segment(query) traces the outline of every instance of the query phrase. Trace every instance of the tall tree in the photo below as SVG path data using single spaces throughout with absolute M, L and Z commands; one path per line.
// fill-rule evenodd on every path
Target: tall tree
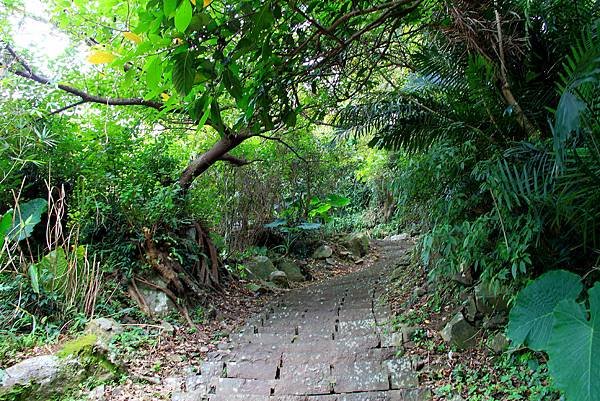
M 91 4 L 57 2 L 51 21 L 75 38 L 81 38 L 81 18 L 95 29 L 86 28 L 86 42 L 94 44 L 88 59 L 92 64 L 106 64 L 124 72 L 109 74 L 99 80 L 114 79 L 111 84 L 120 88 L 119 93 L 132 93 L 125 83 L 135 79 L 146 84 L 130 97 L 115 97 L 82 89 L 73 83 L 57 82 L 40 74 L 8 43 L 4 44 L 3 65 L 17 76 L 53 87 L 77 98 L 77 102 L 65 104 L 52 113 L 59 113 L 87 102 L 112 106 L 142 106 L 157 110 L 160 117 L 170 113 L 198 127 L 208 125 L 219 133 L 220 138 L 209 150 L 195 158 L 181 174 L 179 182 L 185 192 L 195 179 L 219 159 L 244 164 L 228 153 L 249 138 L 256 136 L 283 142 L 285 134 L 297 124 L 299 115 L 318 121 L 324 114 L 327 105 L 307 98 L 304 93 L 311 92 L 317 100 L 333 94 L 335 100 L 346 100 L 359 90 L 370 85 L 373 71 L 387 64 L 394 48 L 403 41 L 402 20 L 417 10 L 423 0 L 362 1 L 350 0 L 332 2 L 287 0 L 241 1 L 151 0 L 146 3 L 137 3 L 132 13 L 128 6 L 109 2 L 100 2 L 96 9 Z

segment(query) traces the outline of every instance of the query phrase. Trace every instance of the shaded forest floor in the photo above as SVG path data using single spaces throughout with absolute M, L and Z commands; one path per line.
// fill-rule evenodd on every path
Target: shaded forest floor
M 489 348 L 489 340 L 497 331 L 479 329 L 475 347 L 461 351 L 449 347 L 440 336 L 440 332 L 449 320 L 461 309 L 463 288 L 451 280 L 433 285 L 428 281 L 426 272 L 413 260 L 405 257 L 394 261 L 393 272 L 390 276 L 386 298 L 392 308 L 396 328 L 411 326 L 411 339 L 403 344 L 405 355 L 416 359 L 420 387 L 430 389 L 434 400 L 490 400 L 519 399 L 552 401 L 559 398 L 557 393 L 552 389 L 543 357 L 530 352 L 498 353 Z M 228 348 L 229 336 L 243 326 L 248 318 L 257 313 L 274 297 L 287 290 L 275 290 L 258 294 L 249 290 L 244 280 L 232 280 L 223 292 L 213 294 L 211 301 L 212 307 L 196 320 L 198 328 L 191 328 L 182 322 L 178 323 L 172 320 L 156 321 L 149 324 L 123 324 L 125 330 L 110 347 L 127 366 L 127 373 L 119 383 L 98 386 L 87 382 L 86 388 L 94 388 L 86 399 L 125 401 L 170 400 L 173 393 L 179 390 L 180 378 L 198 374 L 200 366 L 210 352 Z M 374 240 L 369 254 L 358 265 L 349 260 L 335 259 L 335 264 L 309 259 L 307 268 L 314 280 L 299 284 L 293 284 L 294 288 L 307 286 L 370 267 L 391 251 L 386 247 L 379 247 Z M 62 336 L 56 344 L 28 349 L 13 354 L 2 364 L 9 365 L 32 356 L 53 353 L 69 340 L 69 336 Z
M 547 369 L 545 356 L 541 353 L 534 353 L 527 350 L 521 350 L 498 352 L 493 350 L 491 343 L 494 336 L 504 330 L 503 326 L 492 329 L 479 328 L 475 336 L 475 346 L 464 350 L 457 350 L 446 343 L 441 336 L 441 331 L 457 312 L 463 310 L 465 289 L 451 279 L 432 284 L 419 263 L 404 261 L 398 266 L 390 280 L 390 301 L 398 325 L 408 325 L 414 329 L 411 341 L 404 344 L 405 352 L 418 360 L 419 378 L 420 384 L 431 389 L 434 401 L 443 400 L 455 401 L 470 400 L 559 400 L 560 394 L 553 388 Z
M 150 325 L 129 326 L 124 334 L 120 336 L 120 351 L 126 362 L 129 373 L 122 383 L 97 388 L 92 396 L 99 400 L 134 401 L 167 400 L 171 399 L 171 393 L 177 390 L 178 383 L 176 378 L 196 374 L 209 352 L 225 347 L 230 342 L 229 335 L 244 325 L 247 319 L 261 310 L 263 306 L 280 293 L 288 290 L 276 290 L 258 295 L 247 289 L 245 281 L 232 281 L 222 293 L 215 293 L 211 301 L 214 309 L 197 330 L 190 329 L 184 325 L 167 324 L 168 329 L 158 324 L 154 326 Z M 331 265 L 324 261 L 309 260 L 307 268 L 313 279 L 304 283 L 292 283 L 293 288 L 307 286 L 372 266 L 379 258 L 379 251 L 374 247 L 359 265 L 345 260 L 334 259 L 336 264 Z

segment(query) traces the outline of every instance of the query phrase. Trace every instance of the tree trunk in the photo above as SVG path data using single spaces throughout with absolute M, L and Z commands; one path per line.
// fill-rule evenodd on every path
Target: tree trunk
M 190 162 L 187 168 L 182 173 L 179 179 L 180 186 L 185 193 L 188 190 L 195 178 L 200 175 L 216 162 L 223 159 L 229 151 L 236 147 L 250 137 L 245 135 L 232 135 L 230 136 L 225 136 L 217 142 L 207 151 Z

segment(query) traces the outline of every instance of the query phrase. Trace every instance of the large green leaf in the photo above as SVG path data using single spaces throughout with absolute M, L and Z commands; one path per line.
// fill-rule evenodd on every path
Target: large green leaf
M 192 19 L 192 6 L 189 0 L 183 0 L 177 9 L 175 13 L 174 21 L 176 29 L 180 32 L 185 32 L 189 25 Z
M 177 0 L 163 0 L 163 9 L 164 15 L 168 17 L 172 16 L 175 12 L 177 7 Z
M 39 285 L 48 291 L 55 291 L 65 287 L 67 284 L 67 279 L 66 274 L 69 266 L 66 254 L 63 248 L 57 248 L 44 256 L 36 265 L 38 280 L 40 281 Z
M 4 244 L 6 238 L 12 225 L 13 214 L 11 211 L 7 211 L 0 219 L 0 250 L 1 250 Z
M 235 98 L 233 99 L 239 100 L 243 95 L 243 89 L 239 80 L 238 76 L 229 68 L 225 68 L 223 72 L 223 83 L 228 92 Z
M 173 66 L 172 79 L 173 84 L 179 93 L 184 96 L 190 92 L 194 84 L 195 71 L 193 63 L 193 58 L 190 51 L 177 55 Z
M 554 378 L 555 385 L 565 393 L 566 401 L 600 401 L 600 281 L 589 292 L 590 314 L 589 320 L 584 306 L 572 300 L 565 300 L 559 303 L 554 312 L 554 323 L 551 337 L 547 345 L 547 351 L 550 357 L 549 368 Z
M 146 65 L 146 82 L 149 89 L 153 91 L 158 89 L 161 80 L 162 74 L 162 68 L 159 56 L 152 56 L 149 61 Z
M 333 207 L 337 207 L 339 208 L 344 207 L 350 204 L 351 200 L 348 198 L 340 195 L 334 194 L 330 194 L 329 196 L 328 194 L 326 201 Z
M 554 317 L 553 312 L 556 306 L 563 300 L 575 300 L 583 289 L 580 277 L 576 274 L 561 270 L 555 270 L 541 276 L 526 287 L 518 294 L 515 304 L 510 313 L 507 334 L 516 346 L 523 344 L 534 350 L 544 350 L 551 334 Z
M 37 198 L 20 205 L 17 214 L 16 212 L 14 222 L 8 233 L 8 236 L 11 241 L 20 241 L 31 236 L 34 228 L 41 220 L 41 215 L 47 210 L 47 202 L 45 199 Z

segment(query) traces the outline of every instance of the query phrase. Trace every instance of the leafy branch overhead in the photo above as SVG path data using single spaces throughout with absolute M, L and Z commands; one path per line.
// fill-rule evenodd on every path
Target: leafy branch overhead
M 193 180 L 216 161 L 250 137 L 271 132 L 282 132 L 298 124 L 300 113 L 312 111 L 312 119 L 320 119 L 327 110 L 327 105 L 309 105 L 306 96 L 307 85 L 316 90 L 330 91 L 350 83 L 345 92 L 358 90 L 368 84 L 368 75 L 364 77 L 364 71 L 349 70 L 345 72 L 358 78 L 342 82 L 330 80 L 331 74 L 341 74 L 353 64 L 368 61 L 372 70 L 385 61 L 385 55 L 400 38 L 381 34 L 399 26 L 403 18 L 418 9 L 421 0 L 399 0 L 359 4 L 348 0 L 330 4 L 314 0 L 304 6 L 291 2 L 268 1 L 204 2 L 168 0 L 150 0 L 137 16 L 135 27 L 116 35 L 127 38 L 127 45 L 113 50 L 109 48 L 94 51 L 92 62 L 105 64 L 107 68 L 123 68 L 129 76 L 141 78 L 148 86 L 138 88 L 140 92 L 129 98 L 93 95 L 72 85 L 57 83 L 56 88 L 80 98 L 80 102 L 59 108 L 58 113 L 84 103 L 112 105 L 141 105 L 160 111 L 159 117 L 169 113 L 187 116 L 199 126 L 208 125 L 218 131 L 222 139 L 184 171 L 180 179 L 183 188 L 187 189 Z M 9 63 L 9 72 L 45 85 L 54 85 L 53 81 L 34 72 L 30 66 L 7 45 L 6 49 L 17 63 Z M 385 49 L 376 62 L 371 57 L 373 49 Z M 364 37 L 381 38 L 374 42 L 360 40 Z M 110 34 L 105 40 L 112 41 Z

